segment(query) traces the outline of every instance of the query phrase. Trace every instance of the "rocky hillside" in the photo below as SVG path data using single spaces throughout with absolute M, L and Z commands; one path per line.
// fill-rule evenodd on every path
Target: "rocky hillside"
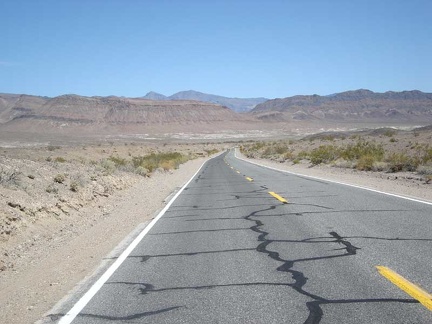
M 104 129 L 108 130 L 113 127 L 121 128 L 123 132 L 136 131 L 146 126 L 175 125 L 185 125 L 190 130 L 194 130 L 189 126 L 208 125 L 227 122 L 240 122 L 248 119 L 227 108 L 219 105 L 189 100 L 179 100 L 171 101 L 124 98 L 118 97 L 86 97 L 75 95 L 64 95 L 53 98 L 39 97 L 23 95 L 4 95 L 0 96 L 0 129 L 14 131 L 24 130 L 41 131 L 48 131 L 58 129 L 68 129 L 72 131 L 80 126 L 89 131 Z
M 343 92 L 329 96 L 309 95 L 302 95 L 279 99 L 270 100 L 256 106 L 250 113 L 254 116 L 267 121 L 300 120 L 317 121 L 321 120 L 328 121 L 366 122 L 370 121 L 377 122 L 421 122 L 423 123 L 432 122 L 432 93 L 424 93 L 420 91 L 412 91 L 377 93 L 367 90 L 360 90 Z
M 158 93 L 154 92 L 149 92 L 142 98 L 146 99 L 159 100 L 193 100 L 218 104 L 225 106 L 231 109 L 236 112 L 246 112 L 252 110 L 255 106 L 268 100 L 269 99 L 263 98 L 231 98 L 199 92 L 192 90 L 187 91 L 182 91 L 174 94 L 168 97 Z
M 2 124 L 25 115 L 30 114 L 36 109 L 37 109 L 44 105 L 50 98 L 44 97 L 26 95 L 6 94 L 0 94 L 0 124 Z

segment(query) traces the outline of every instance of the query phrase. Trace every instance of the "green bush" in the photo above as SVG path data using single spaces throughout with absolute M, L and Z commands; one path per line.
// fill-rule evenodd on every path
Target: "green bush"
M 189 157 L 177 152 L 169 152 L 165 153 L 151 153 L 150 155 L 134 157 L 132 158 L 132 162 L 135 168 L 141 167 L 148 170 L 150 173 L 160 167 L 168 168 L 170 169 L 174 169 L 178 168 L 180 164 L 184 163 L 189 160 Z
M 340 157 L 346 160 L 351 161 L 359 160 L 361 158 L 365 156 L 371 156 L 377 161 L 381 161 L 384 157 L 385 151 L 382 145 L 371 142 L 360 140 L 356 144 L 352 144 L 348 145 L 340 151 Z
M 356 169 L 360 170 L 369 171 L 373 170 L 374 164 L 376 161 L 374 156 L 370 155 L 365 155 L 361 157 L 360 158 L 359 160 L 358 160 L 356 165 Z
M 118 167 L 122 166 L 126 166 L 127 162 L 127 160 L 123 158 L 121 158 L 118 156 L 110 156 L 109 159 L 110 161 L 114 162 L 115 166 Z
M 331 145 L 322 145 L 317 148 L 313 149 L 309 154 L 309 157 L 310 161 L 313 165 L 317 165 L 323 163 L 328 163 L 333 161 L 337 159 L 338 158 L 340 153 L 339 150 L 340 149 L 335 146 Z

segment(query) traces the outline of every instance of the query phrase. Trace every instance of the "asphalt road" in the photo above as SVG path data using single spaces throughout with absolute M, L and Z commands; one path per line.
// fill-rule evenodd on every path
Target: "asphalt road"
M 139 323 L 432 323 L 432 312 L 377 272 L 376 265 L 385 266 L 432 293 L 432 206 L 365 190 L 267 169 L 236 159 L 232 151 L 208 161 L 201 170 L 138 245 L 76 317 L 72 323 L 106 323 L 114 322 Z M 287 204 L 270 195 L 269 190 L 288 200 Z

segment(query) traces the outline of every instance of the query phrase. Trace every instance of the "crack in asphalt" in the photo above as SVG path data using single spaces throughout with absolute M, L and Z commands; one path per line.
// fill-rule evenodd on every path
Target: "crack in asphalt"
M 131 256 L 127 258 L 139 258 L 141 262 L 146 262 L 153 258 L 180 257 L 187 257 L 205 254 L 247 252 L 254 251 L 265 254 L 273 260 L 282 264 L 275 269 L 279 272 L 290 275 L 293 282 L 254 282 L 175 287 L 165 287 L 157 288 L 150 283 L 113 281 L 105 284 L 110 285 L 123 285 L 137 287 L 140 295 L 147 295 L 153 293 L 174 291 L 215 289 L 231 287 L 265 286 L 286 287 L 309 299 L 305 304 L 308 313 L 304 324 L 319 324 L 324 316 L 322 305 L 335 304 L 396 302 L 401 303 L 418 303 L 418 301 L 410 299 L 329 299 L 307 291 L 305 287 L 310 279 L 301 271 L 294 268 L 297 263 L 319 260 L 355 256 L 360 248 L 353 245 L 348 238 L 361 238 L 391 240 L 408 240 L 410 239 L 365 237 L 344 237 L 334 231 L 329 232 L 329 236 L 313 237 L 300 240 L 281 240 L 269 238 L 270 233 L 264 229 L 265 224 L 260 217 L 302 216 L 306 214 L 319 214 L 349 212 L 371 212 L 371 210 L 363 211 L 348 211 L 334 210 L 330 207 L 320 205 L 291 203 L 291 205 L 316 207 L 326 210 L 317 212 L 308 212 L 286 213 L 286 205 L 241 205 L 218 208 L 193 206 L 173 206 L 167 213 L 207 211 L 258 206 L 262 209 L 256 210 L 245 216 L 232 218 L 227 217 L 192 219 L 183 221 L 188 222 L 218 220 L 237 220 L 242 219 L 254 224 L 247 228 L 210 229 L 160 233 L 152 233 L 148 235 L 161 235 L 206 232 L 239 231 L 250 230 L 257 234 L 258 245 L 254 247 L 224 250 L 191 252 L 151 255 L 143 255 Z M 324 243 L 341 245 L 342 249 L 333 250 L 344 250 L 346 253 L 288 260 L 281 257 L 280 253 L 269 248 L 272 243 L 294 243 L 309 244 Z M 175 310 L 187 306 L 174 306 L 158 310 L 140 313 L 122 317 L 114 317 L 82 313 L 78 316 L 117 321 L 130 320 Z M 268 188 L 262 185 L 260 189 L 244 192 L 231 192 L 229 200 L 234 201 L 251 198 L 265 199 Z M 208 169 L 207 165 L 195 179 L 195 183 L 208 178 L 202 177 Z M 163 216 L 167 218 L 193 217 L 201 215 L 193 214 L 176 216 Z M 265 214 L 280 208 L 284 208 L 282 213 L 278 214 Z M 185 188 L 189 190 L 197 189 L 197 186 Z M 325 182 L 319 181 L 303 178 L 308 180 L 328 184 Z M 213 186 L 199 186 L 199 188 L 209 188 Z M 190 210 L 181 210 L 186 207 Z M 328 195 L 323 197 L 332 197 Z M 428 239 L 424 241 L 432 241 Z

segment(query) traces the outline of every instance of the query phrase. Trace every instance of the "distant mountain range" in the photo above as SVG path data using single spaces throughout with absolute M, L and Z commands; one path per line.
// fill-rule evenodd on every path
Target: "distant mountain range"
M 340 121 L 355 122 L 428 122 L 432 122 L 432 93 L 426 93 L 416 90 L 411 91 L 376 93 L 369 90 L 362 89 L 334 94 L 330 96 L 308 95 L 301 95 L 279 99 L 273 99 L 257 105 L 250 113 L 252 115 L 262 120 L 269 121 L 286 121 L 293 120 L 316 121 L 327 121 L 336 122 Z
M 253 109 L 255 106 L 268 100 L 267 98 L 230 98 L 217 95 L 209 94 L 204 93 L 192 90 L 184 91 L 178 92 L 170 96 L 166 96 L 162 94 L 151 91 L 141 98 L 145 99 L 156 100 L 193 100 L 212 103 L 221 105 L 229 108 L 236 112 L 247 112 Z
M 340 126 L 342 123 L 361 126 L 390 124 L 405 125 L 421 125 L 432 124 L 432 94 L 415 90 L 411 91 L 377 93 L 367 90 L 361 89 L 339 93 L 329 96 L 305 95 L 269 100 L 260 103 L 248 113 L 235 113 L 234 108 L 241 112 L 240 105 L 250 107 L 264 98 L 246 99 L 228 98 L 191 91 L 184 91 L 168 97 L 152 92 L 141 98 L 129 98 L 112 96 L 106 97 L 87 97 L 76 95 L 64 95 L 53 98 L 21 94 L 0 94 L 0 130 L 11 132 L 25 132 L 44 133 L 42 132 L 77 134 L 83 133 L 98 134 L 120 133 L 125 134 L 153 132 L 169 133 L 174 130 L 181 132 L 215 131 L 249 129 L 257 130 L 282 128 L 289 130 L 304 126 L 314 129 L 322 128 L 324 124 Z M 232 108 L 227 108 L 229 102 Z
M 220 105 L 204 102 L 189 100 L 150 100 L 139 98 L 128 98 L 111 96 L 107 97 L 87 97 L 75 95 L 64 95 L 52 98 L 26 95 L 0 94 L 0 126 L 2 130 L 13 131 L 21 131 L 48 132 L 58 130 L 72 132 L 79 130 L 91 133 L 97 133 L 102 130 L 109 132 L 114 129 L 127 133 L 136 132 L 143 132 L 146 128 L 159 129 L 163 132 L 164 127 L 171 125 L 178 126 L 192 131 L 199 128 L 203 129 L 210 128 L 217 124 L 225 124 L 229 122 L 238 122 L 247 121 L 249 117 L 240 115 L 228 108 Z

